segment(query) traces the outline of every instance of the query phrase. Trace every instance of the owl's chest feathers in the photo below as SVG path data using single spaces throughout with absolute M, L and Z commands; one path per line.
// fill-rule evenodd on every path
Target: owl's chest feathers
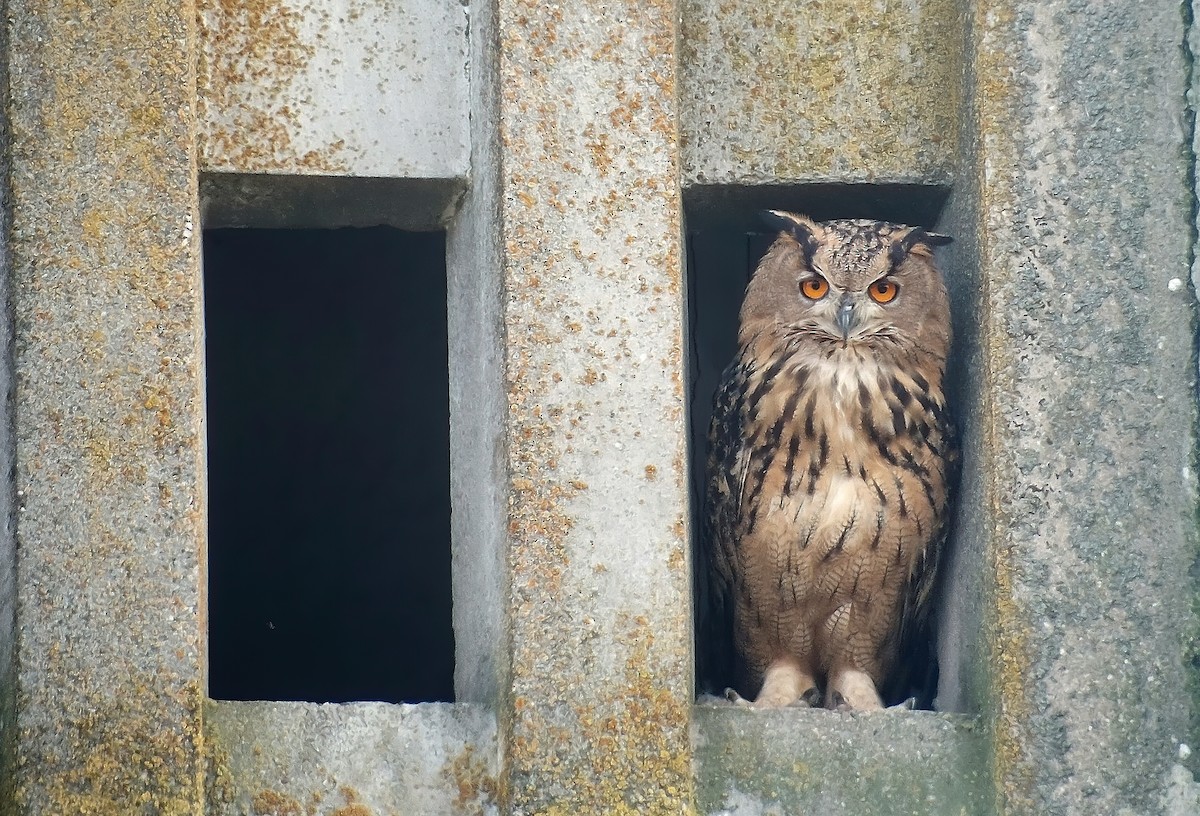
M 798 354 L 776 358 L 766 365 L 751 364 L 742 410 L 744 453 L 748 458 L 743 496 L 751 527 L 837 523 L 879 543 L 883 526 L 920 537 L 934 526 L 946 503 L 946 450 L 949 443 L 937 373 L 927 376 L 852 351 L 827 358 Z

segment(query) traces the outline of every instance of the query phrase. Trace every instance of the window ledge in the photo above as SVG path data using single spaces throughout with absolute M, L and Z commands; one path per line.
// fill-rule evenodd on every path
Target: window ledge
M 692 729 L 695 757 L 698 812 L 709 814 L 737 814 L 818 813 L 828 816 L 896 816 L 901 813 L 934 816 L 987 813 L 987 768 L 984 735 L 976 717 L 920 711 L 855 714 L 806 709 L 759 711 L 725 706 L 699 705 L 693 710 Z
M 209 814 L 341 812 L 357 804 L 355 812 L 386 813 L 493 813 L 498 754 L 495 716 L 487 707 L 472 704 L 426 703 L 411 705 L 376 703 L 319 704 L 292 702 L 242 702 L 208 701 L 206 709 Z

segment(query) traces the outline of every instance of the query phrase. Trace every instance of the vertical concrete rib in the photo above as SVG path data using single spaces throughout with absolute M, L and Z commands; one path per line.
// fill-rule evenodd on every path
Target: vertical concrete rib
M 455 700 L 485 703 L 497 709 L 508 680 L 507 463 L 505 428 L 507 405 L 505 380 L 500 185 L 500 150 L 497 119 L 498 90 L 495 0 L 472 3 L 469 40 L 471 181 L 459 212 L 448 230 L 447 257 L 451 466 L 451 521 L 455 646 Z
M 15 802 L 17 731 L 16 726 L 17 578 L 15 525 L 14 442 L 13 438 L 14 422 L 12 406 L 13 372 L 12 339 L 10 166 L 11 129 L 9 124 L 8 27 L 0 25 L 0 814 Z M 8 18 L 8 0 L 0 0 L 0 21 Z
M 500 0 L 496 22 L 500 37 L 499 90 L 501 215 L 506 348 L 512 675 L 506 715 L 508 787 L 513 813 L 680 813 L 689 806 L 692 785 L 688 725 L 692 693 L 682 337 L 681 225 L 676 97 L 677 8 L 673 0 L 561 3 Z
M 15 334 L 16 483 L 22 503 L 19 514 L 17 784 L 15 814 L 196 814 L 201 811 L 200 710 L 203 694 L 202 596 L 204 516 L 202 355 L 194 146 L 194 4 L 169 0 L 53 1 L 10 5 L 6 21 L 10 41 L 12 270 Z
M 981 339 L 990 400 L 984 488 L 994 530 L 982 560 L 996 593 L 988 642 L 990 680 L 967 686 L 993 689 L 981 706 L 993 716 L 999 810 L 1006 813 L 1066 814 L 1165 812 L 1187 772 L 1180 763 L 1193 709 L 1185 652 L 1195 630 L 1194 301 L 1187 285 L 1192 215 L 1184 105 L 1188 71 L 1183 50 L 1184 21 L 1176 1 L 1127 4 L 991 0 L 973 5 L 973 155 L 975 228 L 988 328 Z

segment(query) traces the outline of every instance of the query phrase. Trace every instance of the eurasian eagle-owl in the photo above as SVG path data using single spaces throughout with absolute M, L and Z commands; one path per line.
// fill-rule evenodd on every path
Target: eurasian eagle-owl
M 957 454 L 941 388 L 951 339 L 948 297 L 932 251 L 952 239 L 914 227 L 864 220 L 815 221 L 792 213 L 769 211 L 763 215 L 779 233 L 748 283 L 739 319 L 738 353 L 722 377 L 709 434 L 707 517 L 711 572 L 719 604 L 731 606 L 737 690 L 754 697 L 755 708 L 803 704 L 864 710 L 881 708 L 880 687 L 895 664 L 902 642 L 926 622 L 939 555 L 946 537 L 950 473 Z

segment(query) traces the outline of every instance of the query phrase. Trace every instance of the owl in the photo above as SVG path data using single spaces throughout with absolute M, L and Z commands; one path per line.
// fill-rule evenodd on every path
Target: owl
M 926 625 L 939 556 L 946 539 L 950 480 L 957 453 L 942 389 L 951 336 L 948 295 L 932 255 L 951 238 L 912 227 L 867 220 L 816 221 L 788 212 L 768 211 L 763 216 L 778 235 L 748 283 L 739 319 L 738 351 L 717 392 L 709 435 L 706 510 L 710 573 L 718 604 L 731 614 L 736 688 L 726 692 L 730 698 L 760 708 L 807 705 L 849 710 L 881 709 L 880 690 L 907 639 Z

